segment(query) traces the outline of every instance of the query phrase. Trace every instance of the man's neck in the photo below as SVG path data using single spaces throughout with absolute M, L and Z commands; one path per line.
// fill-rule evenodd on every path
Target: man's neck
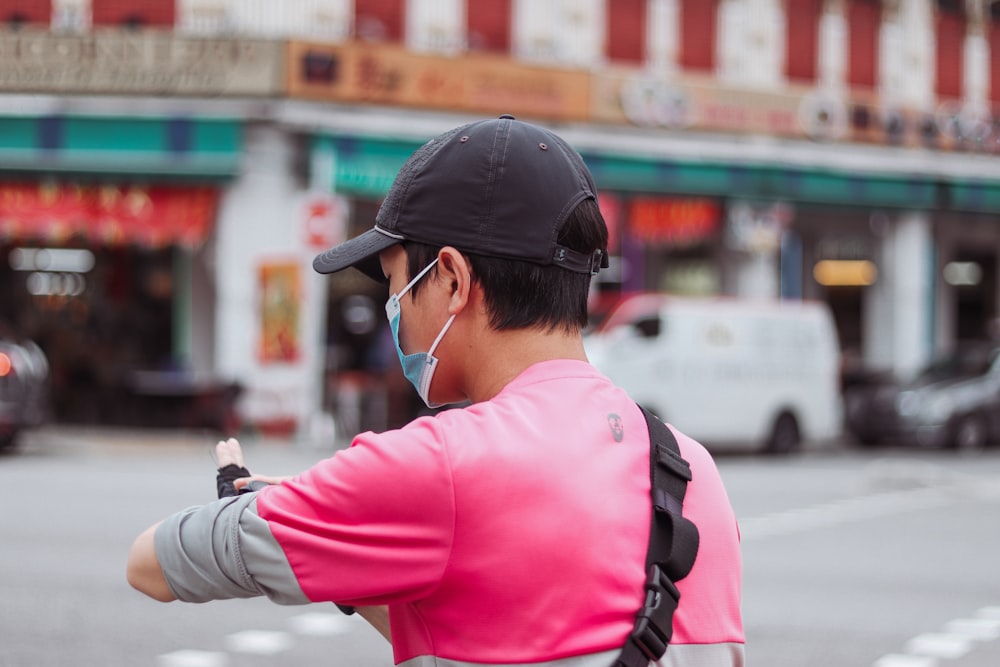
M 539 362 L 561 359 L 587 361 L 580 332 L 568 333 L 560 329 L 552 331 L 540 331 L 535 329 L 496 332 L 492 331 L 479 342 L 481 353 L 471 356 L 476 360 L 467 370 L 466 385 L 471 402 L 490 400 L 526 369 Z

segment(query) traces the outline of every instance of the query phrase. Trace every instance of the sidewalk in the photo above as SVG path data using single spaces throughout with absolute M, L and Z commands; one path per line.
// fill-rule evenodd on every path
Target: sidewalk
M 47 424 L 21 434 L 17 449 L 23 452 L 43 450 L 76 451 L 104 451 L 121 455 L 131 452 L 138 454 L 154 452 L 162 454 L 172 452 L 188 454 L 196 450 L 211 450 L 222 437 L 218 432 L 198 429 L 193 430 L 70 424 Z M 295 451 L 317 455 L 329 455 L 349 444 L 318 434 L 311 438 L 304 435 L 293 435 L 285 437 L 272 436 L 251 432 L 245 432 L 235 435 L 246 451 L 256 450 Z

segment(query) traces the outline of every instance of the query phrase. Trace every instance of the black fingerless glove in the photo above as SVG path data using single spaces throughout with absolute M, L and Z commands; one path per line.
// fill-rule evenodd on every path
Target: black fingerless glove
M 217 480 L 217 489 L 219 498 L 229 497 L 237 495 L 242 492 L 236 490 L 234 483 L 236 479 L 250 476 L 250 471 L 244 467 L 233 464 L 229 464 L 218 469 Z M 243 492 L 249 491 L 246 487 Z

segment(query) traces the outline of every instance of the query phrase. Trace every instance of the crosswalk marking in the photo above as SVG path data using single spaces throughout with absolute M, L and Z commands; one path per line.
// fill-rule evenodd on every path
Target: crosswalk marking
M 345 635 L 357 630 L 365 622 L 357 617 L 351 617 L 338 613 L 312 612 L 291 617 L 286 621 L 289 632 L 279 631 L 249 630 L 227 635 L 224 639 L 226 651 L 181 650 L 157 656 L 157 667 L 227 667 L 231 664 L 229 654 L 233 653 L 271 656 L 290 650 L 295 646 L 295 635 L 319 637 Z
M 296 634 L 310 636 L 329 636 L 340 635 L 349 633 L 356 622 L 351 617 L 338 613 L 321 613 L 317 612 L 298 615 L 289 619 L 288 624 L 291 631 Z
M 971 618 L 959 618 L 945 624 L 943 631 L 926 633 L 913 637 L 906 645 L 904 654 L 890 654 L 882 657 L 874 663 L 872 667 L 940 667 L 942 661 L 959 659 L 975 649 L 978 642 L 982 643 L 1000 639 L 1000 607 L 992 606 L 982 608 Z
M 274 631 L 249 630 L 228 635 L 225 639 L 227 649 L 234 652 L 264 655 L 273 655 L 290 649 L 294 643 L 292 636 L 286 632 Z
M 157 656 L 157 667 L 226 667 L 229 663 L 227 654 L 219 652 L 188 650 L 181 650 Z
M 972 648 L 972 642 L 967 638 L 949 633 L 926 633 L 917 636 L 910 640 L 905 648 L 911 653 L 945 659 L 957 659 L 968 653 Z
M 937 661 L 931 657 L 897 654 L 892 654 L 881 657 L 872 667 L 936 667 Z
M 996 619 L 982 618 L 973 618 L 971 619 L 957 619 L 946 624 L 945 631 L 955 635 L 964 636 L 972 640 L 983 641 L 990 641 L 1000 638 L 1000 618 Z

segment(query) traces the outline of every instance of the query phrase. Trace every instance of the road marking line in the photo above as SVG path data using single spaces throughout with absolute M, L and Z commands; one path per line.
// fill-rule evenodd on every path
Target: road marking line
M 323 613 L 317 612 L 298 615 L 287 620 L 289 627 L 294 634 L 313 636 L 328 636 L 348 634 L 356 623 L 350 617 L 342 614 Z
M 742 519 L 739 522 L 742 541 L 783 535 L 830 526 L 845 522 L 856 521 L 948 504 L 956 499 L 936 489 L 917 489 L 890 492 L 837 500 L 811 506 Z
M 943 633 L 925 633 L 911 639 L 906 646 L 906 650 L 911 653 L 945 659 L 957 659 L 967 654 L 972 648 L 972 642 L 967 638 L 955 635 Z
M 188 650 L 182 650 L 157 656 L 156 661 L 157 665 L 161 667 L 225 667 L 228 663 L 228 657 L 225 653 L 204 651 Z
M 293 638 L 287 632 L 273 631 L 249 630 L 228 635 L 225 639 L 228 650 L 234 652 L 264 655 L 273 655 L 291 648 L 294 643 Z
M 976 648 L 976 642 L 984 643 L 1000 639 L 1000 606 L 983 607 L 977 611 L 974 618 L 960 618 L 945 623 L 945 632 L 925 633 L 912 638 L 906 645 L 907 654 L 887 654 L 874 663 L 872 667 L 937 667 L 938 659 L 951 660 L 961 658 Z
M 891 654 L 882 657 L 872 665 L 875 667 L 936 667 L 937 661 L 933 658 L 924 656 L 920 656 L 896 654 Z

